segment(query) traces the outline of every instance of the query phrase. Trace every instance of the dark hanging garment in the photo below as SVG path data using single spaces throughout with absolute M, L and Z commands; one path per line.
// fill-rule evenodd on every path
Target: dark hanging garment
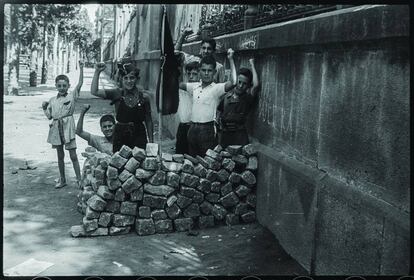
M 164 56 L 164 60 L 161 60 L 161 66 L 160 73 L 158 78 L 156 96 L 156 104 L 159 113 L 160 111 L 160 94 L 162 94 L 162 109 L 161 114 L 164 115 L 173 114 L 177 112 L 179 100 L 179 96 L 178 92 L 179 88 L 179 62 L 174 53 L 174 46 L 166 13 L 165 4 L 161 10 L 162 16 L 160 38 L 160 44 L 161 56 Z

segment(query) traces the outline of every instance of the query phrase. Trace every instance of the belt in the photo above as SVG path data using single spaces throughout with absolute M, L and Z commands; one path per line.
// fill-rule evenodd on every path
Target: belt
M 131 122 L 125 123 L 117 121 L 116 123 L 117 125 L 130 126 L 134 125 L 134 122 Z
M 198 125 L 213 125 L 214 123 L 214 121 L 209 121 L 211 122 L 198 123 L 200 122 L 190 122 L 191 124 Z

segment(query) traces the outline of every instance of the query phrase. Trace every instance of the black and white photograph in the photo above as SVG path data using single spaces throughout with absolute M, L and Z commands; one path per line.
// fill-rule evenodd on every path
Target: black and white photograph
M 2 2 L 3 38 L 3 276 L 6 280 L 21 277 L 52 279 L 60 276 L 87 277 L 124 277 L 156 279 L 163 276 L 208 279 L 216 276 L 261 279 L 268 275 L 305 279 L 322 276 L 400 276 L 411 274 L 410 226 L 410 5 L 397 4 L 299 4 L 295 3 L 187 4 L 102 3 L 98 1 L 66 3 L 65 2 Z

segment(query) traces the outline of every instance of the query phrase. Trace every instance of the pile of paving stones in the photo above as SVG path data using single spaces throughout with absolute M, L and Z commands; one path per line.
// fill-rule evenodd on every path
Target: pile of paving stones
M 209 149 L 204 157 L 192 157 L 186 154 L 163 154 L 159 157 L 158 144 L 148 143 L 145 150 L 137 147 L 133 149 L 124 146 L 111 157 L 88 147 L 85 154 L 88 158 L 83 169 L 83 178 L 79 195 L 78 210 L 84 215 L 82 224 L 71 227 L 71 236 L 76 237 L 113 235 L 125 234 L 134 229 L 138 235 L 147 235 L 206 228 L 221 225 L 230 225 L 255 222 L 256 190 L 256 173 L 258 163 L 255 150 L 251 144 L 244 146 L 229 146 L 225 149 L 218 145 L 213 150 Z

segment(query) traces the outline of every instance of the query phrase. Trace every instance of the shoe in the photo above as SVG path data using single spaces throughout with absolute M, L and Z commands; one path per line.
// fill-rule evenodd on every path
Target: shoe
M 65 187 L 67 184 L 68 183 L 60 183 L 59 181 L 59 183 L 55 185 L 56 190 L 57 189 Z

